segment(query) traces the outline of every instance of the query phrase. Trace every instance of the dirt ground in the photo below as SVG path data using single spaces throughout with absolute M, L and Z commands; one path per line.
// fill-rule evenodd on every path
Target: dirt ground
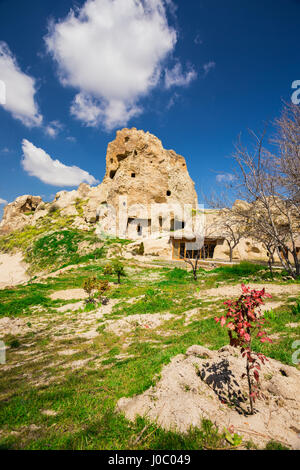
M 154 329 L 161 325 L 165 321 L 170 320 L 174 316 L 168 313 L 166 314 L 153 314 L 131 315 L 126 317 L 118 320 L 108 320 L 106 323 L 107 325 L 105 329 L 108 332 L 112 332 L 119 336 L 120 336 L 125 332 L 127 332 L 137 327 L 141 327 Z
M 8 286 L 13 286 L 27 282 L 29 280 L 29 276 L 26 273 L 27 265 L 23 260 L 23 256 L 20 252 L 12 255 L 8 254 L 0 254 L 0 290 Z
M 213 297 L 219 299 L 225 297 L 238 297 L 241 293 L 241 286 L 242 285 L 238 284 L 233 286 L 227 285 L 221 286 L 216 288 L 212 288 L 207 290 L 200 291 L 197 295 L 198 298 L 209 297 Z M 280 295 L 292 295 L 300 293 L 300 285 L 289 285 L 261 284 L 255 284 L 251 283 L 250 287 L 254 289 L 261 289 L 265 288 L 265 292 L 275 296 Z
M 261 375 L 261 398 L 256 401 L 254 414 L 249 416 L 249 407 L 246 395 L 247 387 L 247 379 L 241 377 L 245 370 L 245 360 L 238 354 L 236 349 L 226 346 L 217 351 L 212 351 L 201 346 L 192 346 L 187 351 L 185 355 L 181 354 L 173 358 L 170 364 L 163 368 L 160 381 L 156 385 L 140 395 L 129 398 L 122 398 L 118 401 L 117 410 L 124 413 L 128 419 L 134 420 L 137 415 L 145 416 L 167 430 L 177 430 L 185 432 L 192 426 L 200 426 L 203 418 L 209 419 L 218 426 L 220 430 L 233 426 L 234 432 L 238 432 L 243 436 L 243 440 L 251 440 L 260 447 L 271 440 L 275 440 L 295 449 L 300 449 L 300 400 L 299 396 L 300 380 L 300 371 L 292 367 L 284 365 L 277 361 L 270 359 L 262 368 Z
M 79 288 L 80 289 L 68 289 L 60 291 L 57 291 L 50 295 L 51 300 L 80 300 L 85 299 L 89 296 L 88 295 L 84 290 Z

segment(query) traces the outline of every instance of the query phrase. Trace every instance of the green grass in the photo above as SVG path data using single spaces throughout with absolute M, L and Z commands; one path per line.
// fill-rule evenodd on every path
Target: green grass
M 264 266 L 248 262 L 242 262 L 236 265 L 228 266 L 222 266 L 211 271 L 211 272 L 216 274 L 221 275 L 222 279 L 231 278 L 237 278 L 254 275 L 263 272 L 261 271 L 266 271 L 266 267 Z
M 77 198 L 75 202 L 75 207 L 77 211 L 79 216 L 82 217 L 84 216 L 84 206 L 88 203 L 89 199 L 84 200 L 79 198 Z
M 170 281 L 178 282 L 188 281 L 190 277 L 190 274 L 185 270 L 179 268 L 175 268 L 166 272 L 166 278 Z
M 90 259 L 98 259 L 104 256 L 104 248 L 99 248 L 86 255 L 80 255 L 78 246 L 80 242 L 87 242 L 91 244 L 99 241 L 97 237 L 93 234 L 87 234 L 81 231 L 73 229 L 68 230 L 62 230 L 52 233 L 46 235 L 37 239 L 27 251 L 26 253 L 25 260 L 31 264 L 31 271 L 40 271 L 46 268 L 49 270 L 64 267 L 73 264 L 77 264 L 88 261 Z
M 197 343 L 216 350 L 228 343 L 227 331 L 214 322 L 214 317 L 224 310 L 223 300 L 201 300 L 201 290 L 220 282 L 227 284 L 240 282 L 246 276 L 260 276 L 264 268 L 237 265 L 235 273 L 221 269 L 210 271 L 200 270 L 198 282 L 192 281 L 190 273 L 183 269 L 158 266 L 145 268 L 123 260 L 127 274 L 120 285 L 113 284 L 107 297 L 121 301 L 105 319 L 123 318 L 129 315 L 171 312 L 174 316 L 156 330 L 138 327 L 119 336 L 105 330 L 104 318 L 98 318 L 93 325 L 100 334 L 95 338 L 87 340 L 78 336 L 77 312 L 58 314 L 54 308 L 72 301 L 52 301 L 49 296 L 54 291 L 82 287 L 84 280 L 92 275 L 116 283 L 116 275 L 103 276 L 103 268 L 108 260 L 99 258 L 82 267 L 77 267 L 57 277 L 49 278 L 42 283 L 34 283 L 0 291 L 0 316 L 26 317 L 25 321 L 31 328 L 23 335 L 4 338 L 11 347 L 7 352 L 8 364 L 24 363 L 4 372 L 0 369 L 0 427 L 3 431 L 0 441 L 0 448 L 21 449 L 147 449 L 185 450 L 229 447 L 224 438 L 223 431 L 215 428 L 212 423 L 204 420 L 200 429 L 191 429 L 185 436 L 175 430 L 168 432 L 142 418 L 130 423 L 123 415 L 116 412 L 116 403 L 122 397 L 130 397 L 144 392 L 158 381 L 163 367 L 175 356 L 186 352 L 187 348 Z M 300 299 L 294 298 L 292 302 L 266 313 L 268 333 L 281 335 L 273 344 L 264 344 L 254 341 L 253 348 L 269 356 L 291 365 L 293 335 L 300 333 L 299 328 L 290 328 L 287 324 L 299 322 Z M 47 259 L 50 266 L 57 246 L 60 242 L 68 260 L 76 253 L 72 247 L 78 244 L 77 233 L 69 233 L 60 238 L 50 236 L 61 232 L 58 230 L 49 235 L 45 248 L 42 243 L 37 245 L 38 253 Z M 198 313 L 190 324 L 185 324 L 183 312 L 196 308 Z M 90 362 L 80 369 L 72 369 L 71 362 L 90 358 Z M 33 381 L 40 381 L 44 374 L 54 380 L 37 387 Z M 29 360 L 23 363 L 27 351 L 34 353 L 32 357 L 42 356 L 35 362 Z M 57 353 L 64 349 L 75 350 L 74 356 L 62 356 Z M 89 320 L 96 312 L 86 307 L 83 318 Z M 56 411 L 57 416 L 45 416 L 41 410 L 50 410 Z M 39 320 L 45 321 L 39 331 L 33 328 Z M 146 425 L 147 427 L 140 439 L 134 443 Z M 41 311 L 32 309 L 39 306 Z
M 139 300 L 131 305 L 128 305 L 114 309 L 114 314 L 119 315 L 125 313 L 125 315 L 146 314 L 157 313 L 172 309 L 173 305 L 173 301 L 169 297 L 164 294 L 153 289 L 147 289 L 143 298 Z
M 8 235 L 0 237 L 0 251 L 5 252 L 11 252 L 15 250 L 21 250 L 25 253 L 27 248 L 40 236 L 51 231 L 60 230 L 69 228 L 74 220 L 73 216 L 66 217 L 62 217 L 59 210 L 56 210 L 37 221 L 35 225 L 26 225 L 23 229 L 14 231 L 14 232 Z
M 36 306 L 50 307 L 52 305 L 56 305 L 51 300 L 42 294 L 37 292 L 32 292 L 24 296 L 10 300 L 6 300 L 6 301 L 0 304 L 0 316 L 15 316 L 22 315 L 26 314 L 26 315 L 30 314 L 30 308 Z
M 269 442 L 268 442 L 265 448 L 265 450 L 290 450 L 289 448 L 276 441 L 271 441 Z

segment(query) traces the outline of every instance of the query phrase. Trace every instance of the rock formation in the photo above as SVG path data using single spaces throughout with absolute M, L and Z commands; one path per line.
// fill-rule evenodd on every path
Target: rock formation
M 0 228 L 0 234 L 8 234 L 29 225 L 43 222 L 43 218 L 58 209 L 61 216 L 69 218 L 69 225 L 86 231 L 96 226 L 98 235 L 105 233 L 113 236 L 117 235 L 134 240 L 145 239 L 145 254 L 161 256 L 165 258 L 175 257 L 179 249 L 179 245 L 171 241 L 170 232 L 185 228 L 185 239 L 188 227 L 185 220 L 166 207 L 171 203 L 181 208 L 186 205 L 196 208 L 198 203 L 193 181 L 189 175 L 184 157 L 176 154 L 173 150 L 165 150 L 160 140 L 148 132 L 133 128 L 117 131 L 115 140 L 108 144 L 106 159 L 106 172 L 102 183 L 94 188 L 83 182 L 76 190 L 68 191 L 64 190 L 57 193 L 52 203 L 44 203 L 40 197 L 27 195 L 19 197 L 12 203 L 6 206 Z M 205 236 L 209 258 L 228 261 L 229 256 L 229 248 L 223 231 L 220 227 L 220 212 L 207 210 L 205 214 Z M 266 251 L 262 245 L 246 236 L 233 251 L 233 259 L 268 260 Z M 161 212 L 155 218 L 151 212 L 151 204 L 157 204 Z M 243 201 L 236 201 L 235 206 L 238 210 L 247 209 L 247 203 Z M 123 223 L 117 223 L 114 211 L 118 214 L 119 209 L 122 209 Z M 128 249 L 129 255 L 136 252 L 137 246 L 133 243 Z M 175 256 L 171 246 L 175 247 Z
M 4 213 L 3 218 L 0 225 L 0 229 L 3 234 L 12 232 L 18 229 L 22 228 L 26 225 L 32 222 L 32 216 L 36 210 L 38 206 L 42 203 L 42 198 L 39 196 L 24 195 L 19 197 L 12 203 L 7 205 L 4 209 Z
M 108 145 L 106 160 L 106 173 L 102 184 L 106 187 L 107 195 L 107 202 L 117 207 L 119 195 L 127 195 L 129 206 L 137 203 L 147 205 L 154 203 L 170 203 L 192 204 L 194 208 L 197 203 L 197 197 L 192 180 L 189 175 L 184 157 L 178 155 L 172 150 L 165 150 L 160 140 L 149 132 L 133 129 L 124 129 L 117 132 L 116 139 Z
M 81 184 L 77 190 L 58 192 L 52 204 L 58 208 L 63 216 L 74 216 L 74 225 L 83 229 L 87 229 L 98 220 L 102 221 L 103 230 L 108 229 L 111 222 L 107 212 L 107 205 L 111 205 L 118 210 L 119 196 L 127 196 L 128 206 L 139 204 L 149 205 L 153 203 L 173 203 L 190 204 L 195 208 L 197 204 L 197 197 L 192 180 L 189 175 L 184 157 L 178 155 L 172 150 L 165 150 L 160 140 L 150 133 L 133 128 L 118 131 L 115 140 L 108 144 L 106 159 L 106 172 L 102 183 L 96 187 L 91 187 L 86 183 Z M 47 214 L 51 207 L 50 203 L 41 205 L 43 199 L 33 196 L 21 196 L 5 208 L 3 220 L 0 225 L 0 232 L 7 233 L 23 228 L 27 224 L 33 224 L 41 217 Z

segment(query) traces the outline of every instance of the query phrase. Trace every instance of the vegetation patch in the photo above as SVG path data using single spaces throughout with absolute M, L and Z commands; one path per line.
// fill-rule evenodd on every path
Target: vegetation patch
M 179 354 L 184 354 L 190 346 L 197 344 L 216 350 L 227 344 L 227 332 L 215 324 L 214 317 L 221 315 L 224 310 L 223 300 L 201 298 L 201 292 L 219 282 L 225 285 L 241 281 L 245 276 L 230 277 L 218 272 L 199 270 L 197 282 L 193 281 L 191 274 L 184 269 L 166 267 L 164 263 L 150 267 L 142 267 L 137 262 L 122 260 L 126 275 L 119 286 L 115 271 L 104 267 L 113 263 L 106 259 L 104 246 L 104 257 L 79 266 L 39 282 L 0 291 L 0 316 L 22 317 L 25 325 L 24 332 L 5 337 L 6 342 L 18 340 L 18 346 L 7 351 L 7 365 L 12 368 L 0 372 L 0 425 L 3 431 L 0 440 L 0 447 L 12 449 L 173 449 L 232 448 L 223 429 L 218 429 L 209 422 L 203 424 L 204 428 L 192 429 L 186 434 L 165 430 L 141 418 L 131 423 L 114 410 L 119 399 L 142 393 L 157 382 L 163 367 Z M 270 344 L 263 344 L 254 339 L 252 349 L 292 366 L 293 341 L 300 330 L 287 326 L 299 322 L 298 298 L 294 297 L 291 302 L 285 304 L 274 310 L 265 313 L 268 336 L 279 335 L 279 339 Z M 56 307 L 68 304 L 73 300 L 51 300 L 50 295 L 56 291 L 81 288 L 86 280 L 94 277 L 99 281 L 109 281 L 111 289 L 106 294 L 109 300 L 107 307 L 92 303 L 84 310 L 57 312 Z M 108 320 L 125 319 L 130 315 L 158 314 L 169 313 L 174 316 L 154 327 L 148 321 L 121 332 L 120 336 L 105 330 Z M 58 239 L 54 243 L 78 242 L 75 229 L 74 237 Z M 55 410 L 57 416 L 44 416 L 40 410 Z M 191 309 L 195 311 L 186 324 L 185 313 Z M 74 251 L 65 248 L 68 258 L 65 262 L 72 258 Z M 89 330 L 98 334 L 89 338 Z M 63 229 L 48 234 L 59 234 Z M 143 436 L 137 438 L 146 426 Z M 51 249 L 48 257 L 52 264 Z M 68 355 L 68 350 L 77 353 Z M 152 272 L 156 276 L 150 281 Z M 105 313 L 101 316 L 102 307 Z
M 31 271 L 34 272 L 40 271 L 45 269 L 52 270 L 56 268 L 64 267 L 71 264 L 77 264 L 92 259 L 98 259 L 103 257 L 104 253 L 103 249 L 99 248 L 86 255 L 81 255 L 78 248 L 79 242 L 86 241 L 92 244 L 100 240 L 95 235 L 91 234 L 87 234 L 78 230 L 73 229 L 57 231 L 38 238 L 27 251 L 24 259 L 31 264 Z

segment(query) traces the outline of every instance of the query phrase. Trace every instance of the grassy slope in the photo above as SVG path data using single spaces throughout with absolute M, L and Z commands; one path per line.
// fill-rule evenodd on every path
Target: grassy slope
M 29 264 L 29 274 L 33 275 L 39 272 L 50 272 L 74 264 L 84 263 L 90 260 L 96 260 L 104 257 L 106 247 L 115 243 L 120 244 L 128 243 L 128 240 L 107 240 L 103 248 L 99 247 L 95 248 L 94 245 L 99 243 L 99 239 L 95 234 L 93 229 L 86 231 L 80 230 L 72 227 L 75 218 L 72 216 L 66 217 L 61 215 L 58 209 L 38 220 L 36 224 L 26 226 L 21 230 L 16 231 L 8 235 L 0 237 L 0 252 L 10 253 L 16 251 L 22 251 L 24 255 L 24 260 Z M 82 216 L 82 205 L 85 201 L 78 200 L 75 204 L 78 214 Z M 80 250 L 80 245 L 85 245 L 85 250 Z
M 105 332 L 103 320 L 99 320 L 98 336 L 90 341 L 84 340 L 76 335 L 76 312 L 59 314 L 55 308 L 71 301 L 52 301 L 48 296 L 53 291 L 79 287 L 88 276 L 93 275 L 115 282 L 115 275 L 103 276 L 104 259 L 92 260 L 84 267 L 75 268 L 68 272 L 40 283 L 0 291 L 1 310 L 0 315 L 26 318 L 27 324 L 42 322 L 39 330 L 30 331 L 18 338 L 8 336 L 3 339 L 13 346 L 8 351 L 8 363 L 17 366 L 6 371 L 0 370 L 0 429 L 4 430 L 0 438 L 0 445 L 4 448 L 55 449 L 195 449 L 224 446 L 224 439 L 210 423 L 204 422 L 202 430 L 191 430 L 190 434 L 183 436 L 175 432 L 166 432 L 151 423 L 138 442 L 137 437 L 147 423 L 141 418 L 132 424 L 114 411 L 117 400 L 121 397 L 142 393 L 158 379 L 162 366 L 178 353 L 184 353 L 188 347 L 194 344 L 201 344 L 216 349 L 228 343 L 226 333 L 212 319 L 223 309 L 222 301 L 202 301 L 194 296 L 202 290 L 222 284 L 264 280 L 268 276 L 264 269 L 243 264 L 236 268 L 220 268 L 210 272 L 200 271 L 198 282 L 193 282 L 189 273 L 182 269 L 162 267 L 144 268 L 132 262 L 125 263 L 127 275 L 120 286 L 116 286 L 109 293 L 109 298 L 121 300 L 113 309 L 109 317 L 114 319 L 133 314 L 171 312 L 175 317 L 155 330 L 138 328 L 120 337 Z M 291 364 L 292 344 L 300 330 L 287 327 L 288 323 L 299 322 L 299 308 L 291 308 L 297 299 L 290 299 L 286 305 L 267 315 L 269 321 L 268 332 L 281 334 L 279 340 L 270 345 L 254 344 L 255 348 L 285 363 Z M 191 324 L 185 325 L 184 312 L 197 307 L 198 311 Z M 86 366 L 72 371 L 72 361 L 86 360 Z M 72 356 L 59 356 L 58 352 L 64 349 L 76 350 Z M 45 416 L 40 411 L 49 409 L 56 411 L 57 416 Z M 29 350 L 36 362 L 23 354 Z M 46 375 L 46 380 L 38 386 L 34 384 Z M 71 333 L 71 338 L 64 338 L 64 333 Z M 284 283 L 280 278 L 273 282 Z M 134 299 L 144 294 L 144 299 Z M 124 303 L 130 299 L 134 301 L 130 304 Z

